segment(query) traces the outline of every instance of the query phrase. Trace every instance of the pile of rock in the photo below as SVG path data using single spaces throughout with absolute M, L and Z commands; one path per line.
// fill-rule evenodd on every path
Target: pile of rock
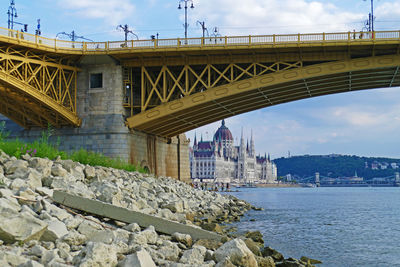
M 118 206 L 205 229 L 224 233 L 223 228 L 216 222 L 228 222 L 239 219 L 244 212 L 251 208 L 251 205 L 232 196 L 198 190 L 176 180 L 164 177 L 156 178 L 149 175 L 101 167 L 93 167 L 67 160 L 51 160 L 33 157 L 26 155 L 19 160 L 0 151 L 0 266 L 151 266 L 306 266 L 308 262 L 291 259 L 284 260 L 279 253 L 269 248 L 263 248 L 262 236 L 251 234 L 247 236 L 234 239 L 225 236 L 220 242 L 213 240 L 193 240 L 190 235 L 178 233 L 163 235 L 157 232 L 152 225 L 143 230 L 137 223 L 127 224 L 105 218 L 87 216 L 56 204 L 52 199 L 53 189 L 61 190 L 90 199 L 95 199 Z

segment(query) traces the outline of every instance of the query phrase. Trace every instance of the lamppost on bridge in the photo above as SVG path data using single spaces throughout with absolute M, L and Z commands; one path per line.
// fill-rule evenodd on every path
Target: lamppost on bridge
M 205 25 L 205 22 L 197 21 L 197 23 L 198 25 L 199 23 L 202 28 L 202 36 L 204 40 L 205 36 L 206 31 L 207 32 L 207 36 L 209 36 L 209 34 L 208 30 Z
M 219 29 L 216 27 L 214 27 L 213 31 L 214 32 L 210 35 L 215 38 L 214 39 L 215 43 L 217 43 L 217 39 L 219 36 L 220 40 L 221 41 L 222 41 L 221 34 L 219 34 Z M 212 40 L 210 37 L 210 41 Z
M 189 1 L 191 3 L 190 8 L 192 9 L 194 8 L 193 1 L 191 0 L 180 0 L 179 2 L 178 9 L 182 9 L 181 3 L 184 2 L 185 18 L 185 22 L 184 26 L 185 30 L 185 39 L 187 39 L 187 28 L 188 30 L 187 15 L 188 3 Z
M 10 6 L 9 6 L 7 14 L 8 16 L 8 27 L 9 29 L 13 29 L 14 23 L 14 18 L 16 18 L 18 17 L 17 12 L 15 5 L 15 1 L 13 0 L 11 0 Z
M 37 22 L 37 28 L 35 32 L 35 35 L 41 35 L 40 23 L 40 19 L 38 19 Z
M 374 32 L 374 15 L 373 10 L 374 12 L 373 0 L 371 0 L 371 13 L 370 11 L 367 23 L 368 27 L 368 31 L 373 32 Z M 366 1 L 368 0 L 364 0 L 362 1 Z
M 70 33 L 63 32 L 57 33 L 56 38 L 60 35 L 64 35 L 71 39 L 72 42 L 76 41 L 77 39 L 81 39 L 93 42 L 93 40 L 86 38 L 85 37 L 76 35 L 75 31 L 73 31 Z
M 28 28 L 28 24 L 20 23 L 15 21 L 15 17 L 16 19 L 18 17 L 17 12 L 15 5 L 15 1 L 14 0 L 10 0 L 10 5 L 7 12 L 8 18 L 8 28 L 13 30 L 14 24 L 22 25 L 23 27 L 23 29 L 21 29 L 21 32 L 27 32 Z
M 139 40 L 138 36 L 130 30 L 129 31 L 129 27 L 126 23 L 125 25 L 121 26 L 123 25 L 119 25 L 118 24 L 117 29 L 122 29 L 124 31 L 125 37 L 125 42 L 127 42 L 128 36 L 129 33 L 135 36 L 137 40 Z

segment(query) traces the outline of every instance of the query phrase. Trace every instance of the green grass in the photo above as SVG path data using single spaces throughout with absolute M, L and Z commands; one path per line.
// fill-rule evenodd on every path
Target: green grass
M 9 133 L 5 129 L 5 123 L 0 121 L 0 149 L 10 156 L 14 156 L 20 159 L 22 155 L 27 154 L 31 156 L 53 159 L 56 159 L 59 155 L 63 160 L 68 159 L 93 166 L 101 166 L 130 171 L 138 171 L 143 173 L 147 173 L 144 169 L 128 163 L 120 159 L 110 158 L 102 154 L 89 151 L 83 149 L 69 153 L 57 149 L 60 139 L 54 144 L 49 143 L 49 139 L 53 132 L 52 128 L 49 125 L 47 131 L 43 131 L 40 139 L 30 143 L 21 141 L 18 139 L 8 139 Z

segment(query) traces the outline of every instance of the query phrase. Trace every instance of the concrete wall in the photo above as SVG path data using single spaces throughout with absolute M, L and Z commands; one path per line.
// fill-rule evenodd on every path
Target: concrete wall
M 69 151 L 77 150 L 81 148 L 92 151 L 99 152 L 111 157 L 117 157 L 148 169 L 153 173 L 160 176 L 170 176 L 185 181 L 190 181 L 189 162 L 189 142 L 184 135 L 170 139 L 161 138 L 130 130 L 126 127 L 124 123 L 128 113 L 122 106 L 124 94 L 123 89 L 123 68 L 111 58 L 107 56 L 87 56 L 82 59 L 81 66 L 82 71 L 78 73 L 77 84 L 77 112 L 82 121 L 81 128 L 69 128 L 55 129 L 52 141 L 60 140 L 59 149 Z M 40 137 L 43 129 L 24 130 L 8 120 L 7 127 L 12 130 L 12 136 L 31 141 Z M 101 88 L 90 88 L 90 74 L 102 73 L 103 79 Z
M 130 136 L 130 162 L 143 167 L 147 166 L 155 175 L 170 176 L 186 182 L 190 182 L 189 151 L 189 141 L 184 134 L 170 139 L 149 135 L 139 132 L 133 132 Z

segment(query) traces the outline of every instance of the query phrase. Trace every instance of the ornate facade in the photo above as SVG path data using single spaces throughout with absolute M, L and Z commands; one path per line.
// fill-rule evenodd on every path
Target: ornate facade
M 234 140 L 231 132 L 225 125 L 225 120 L 215 133 L 212 141 L 203 141 L 202 137 L 198 143 L 195 135 L 193 148 L 190 151 L 190 158 L 191 178 L 206 182 L 239 183 L 275 183 L 277 176 L 277 169 L 275 165 L 266 154 L 263 156 L 256 156 L 254 141 L 251 134 L 250 143 L 245 144 L 244 138 L 242 133 L 239 146 L 234 146 Z

